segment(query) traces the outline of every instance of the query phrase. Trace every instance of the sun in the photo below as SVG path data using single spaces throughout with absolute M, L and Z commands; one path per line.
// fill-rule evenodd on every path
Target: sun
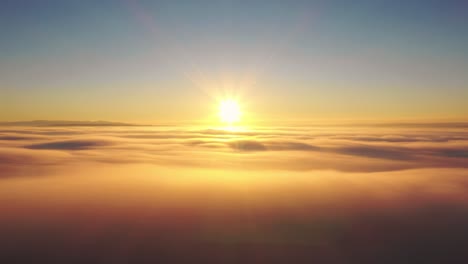
M 230 125 L 240 121 L 241 113 L 239 105 L 235 100 L 230 99 L 226 99 L 221 101 L 219 107 L 219 114 L 221 121 Z

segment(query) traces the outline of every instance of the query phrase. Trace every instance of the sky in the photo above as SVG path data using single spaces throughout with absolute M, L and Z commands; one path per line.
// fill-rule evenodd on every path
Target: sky
M 126 0 L 114 1 L 2 0 L 0 6 L 0 121 L 41 119 L 54 120 L 102 120 L 149 123 L 208 120 L 213 117 L 219 98 L 235 97 L 243 107 L 245 119 L 258 120 L 371 119 L 466 119 L 468 94 L 468 33 L 466 29 L 468 6 L 465 1 L 294 1 L 286 3 L 282 1 L 147 1 Z
M 464 263 L 468 257 L 468 57 L 467 1 L 338 0 L 320 1 L 192 1 L 105 0 L 97 1 L 29 0 L 0 0 L 0 263 L 359 263 Z

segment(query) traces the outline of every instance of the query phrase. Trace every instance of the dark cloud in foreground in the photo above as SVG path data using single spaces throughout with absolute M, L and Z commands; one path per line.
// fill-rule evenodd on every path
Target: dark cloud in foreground
M 406 149 L 388 147 L 378 146 L 379 147 L 371 146 L 345 146 L 334 149 L 338 153 L 354 156 L 361 156 L 365 157 L 392 160 L 411 160 L 414 158 L 411 153 L 416 153 L 418 152 Z
M 57 141 L 37 144 L 29 145 L 25 146 L 25 148 L 34 149 L 45 149 L 66 150 L 79 150 L 88 149 L 106 146 L 110 145 L 111 143 L 106 141 L 94 140 L 67 140 L 63 141 Z
M 468 148 L 464 148 L 466 149 L 443 149 L 439 150 L 439 152 L 441 155 L 445 155 L 447 157 L 464 158 L 468 158 Z
M 460 140 L 466 140 L 466 137 L 456 136 L 431 135 L 430 135 L 415 135 L 411 136 L 352 136 L 336 137 L 336 139 L 350 140 L 354 141 L 363 142 L 378 142 L 399 143 L 423 142 L 446 142 Z
M 245 151 L 263 151 L 268 149 L 262 144 L 262 143 L 254 141 L 246 140 L 242 140 L 240 141 L 234 141 L 229 143 L 229 146 L 234 149 L 236 150 Z
M 32 137 L 22 136 L 2 136 L 1 135 L 0 140 L 9 140 L 13 141 L 20 140 L 24 140 L 33 139 Z

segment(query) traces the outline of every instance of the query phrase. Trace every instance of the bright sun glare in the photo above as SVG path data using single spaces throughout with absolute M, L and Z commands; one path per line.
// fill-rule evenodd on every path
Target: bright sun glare
M 240 119 L 241 113 L 240 108 L 238 104 L 235 100 L 229 99 L 227 99 L 220 102 L 219 110 L 219 114 L 221 121 L 229 124 L 230 125 L 239 121 Z

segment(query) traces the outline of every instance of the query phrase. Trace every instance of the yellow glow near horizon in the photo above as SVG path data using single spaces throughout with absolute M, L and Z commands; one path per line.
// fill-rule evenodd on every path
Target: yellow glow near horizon
M 230 125 L 240 121 L 241 113 L 239 105 L 235 100 L 229 99 L 227 99 L 220 102 L 219 110 L 219 114 L 221 121 L 229 124 Z

